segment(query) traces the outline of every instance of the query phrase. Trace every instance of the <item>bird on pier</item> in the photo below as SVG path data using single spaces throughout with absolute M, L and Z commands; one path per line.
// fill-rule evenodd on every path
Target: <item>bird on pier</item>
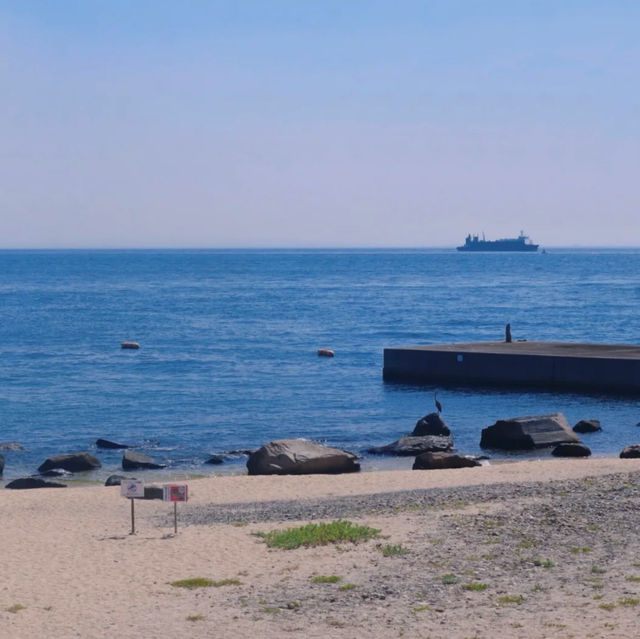
M 442 405 L 438 399 L 437 398 L 437 392 L 435 392 L 434 395 L 434 401 L 437 411 L 439 415 L 442 411 Z

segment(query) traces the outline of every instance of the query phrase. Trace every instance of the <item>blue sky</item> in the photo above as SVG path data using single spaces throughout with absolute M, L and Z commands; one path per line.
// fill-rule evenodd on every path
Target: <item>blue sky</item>
M 640 157 L 639 6 L 636 2 L 512 1 L 354 2 L 78 1 L 0 1 L 0 77 L 4 94 L 0 110 L 0 247 L 129 247 L 360 246 L 455 246 L 471 231 L 498 238 L 524 230 L 543 246 L 640 246 L 640 183 L 636 175 Z

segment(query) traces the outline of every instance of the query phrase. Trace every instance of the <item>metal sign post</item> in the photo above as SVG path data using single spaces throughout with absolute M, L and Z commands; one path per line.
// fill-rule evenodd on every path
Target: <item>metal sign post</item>
M 131 503 L 131 535 L 135 534 L 135 509 L 134 504 L 136 498 L 144 498 L 144 483 L 140 481 L 129 480 L 121 482 L 121 495 L 129 499 Z
M 188 485 L 183 485 L 167 484 L 163 486 L 163 501 L 173 502 L 174 506 L 174 534 L 177 534 L 177 502 L 186 502 L 188 499 Z

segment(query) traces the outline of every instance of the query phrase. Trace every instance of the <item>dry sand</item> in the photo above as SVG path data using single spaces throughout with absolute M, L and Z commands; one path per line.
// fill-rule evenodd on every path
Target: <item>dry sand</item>
M 174 537 L 170 516 L 172 506 L 159 501 L 136 501 L 137 534 L 130 535 L 129 504 L 115 487 L 82 487 L 0 492 L 2 522 L 0 608 L 0 636 L 9 638 L 196 637 L 434 637 L 637 637 L 640 606 L 640 513 L 640 460 L 601 459 L 552 460 L 502 464 L 472 469 L 433 471 L 385 471 L 336 476 L 270 477 L 228 476 L 188 481 L 191 501 L 178 507 L 184 521 L 193 520 L 200 510 L 216 511 L 213 506 L 280 500 L 275 509 L 287 523 L 268 521 L 181 526 Z M 342 514 L 349 503 L 344 496 L 361 496 L 365 506 L 350 520 L 380 529 L 384 537 L 359 544 L 285 550 L 269 549 L 254 532 L 296 525 L 300 505 L 327 498 L 327 510 Z M 238 580 L 239 584 L 188 590 L 173 587 L 171 581 L 193 577 Z M 377 495 L 399 491 L 397 505 L 365 509 Z M 381 551 L 386 544 L 406 549 L 406 554 L 387 557 Z M 338 575 L 338 583 L 313 583 L 313 576 Z M 435 488 L 448 490 L 437 504 L 427 501 Z M 410 489 L 410 500 L 399 498 Z

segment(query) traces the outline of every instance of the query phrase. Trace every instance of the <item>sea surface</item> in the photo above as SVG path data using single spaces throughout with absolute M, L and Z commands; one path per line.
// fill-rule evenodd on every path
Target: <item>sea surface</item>
M 386 444 L 411 431 L 419 418 L 434 410 L 434 387 L 385 383 L 382 379 L 383 347 L 503 339 L 505 323 L 510 322 L 514 339 L 640 344 L 640 250 L 559 250 L 534 254 L 461 254 L 451 250 L 306 250 L 0 251 L 0 442 L 18 441 L 25 450 L 5 452 L 5 480 L 32 473 L 48 455 L 89 450 L 100 458 L 104 468 L 88 477 L 99 479 L 120 469 L 121 452 L 94 449 L 98 437 L 129 443 L 167 465 L 167 473 L 204 474 L 245 471 L 246 456 L 228 451 L 253 449 L 275 438 L 305 437 L 361 453 L 371 446 Z M 603 431 L 581 437 L 597 456 L 617 456 L 623 446 L 640 441 L 640 404 L 638 397 L 438 386 L 437 391 L 459 453 L 480 454 L 480 430 L 501 418 L 559 411 L 573 424 L 584 418 L 600 419 Z M 364 456 L 362 468 L 410 467 L 412 460 Z M 223 466 L 202 465 L 209 454 L 225 454 Z M 124 340 L 140 342 L 139 351 L 120 349 Z M 318 357 L 317 348 L 334 349 L 335 358 Z M 519 457 L 549 455 L 546 450 Z M 509 456 L 491 453 L 496 460 Z

